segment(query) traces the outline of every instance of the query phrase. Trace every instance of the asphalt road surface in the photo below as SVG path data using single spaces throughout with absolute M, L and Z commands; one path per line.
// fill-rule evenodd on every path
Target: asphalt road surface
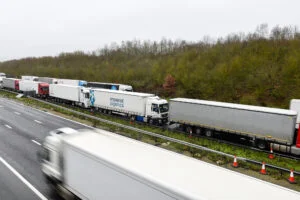
M 45 199 L 51 199 L 50 190 L 43 177 L 37 155 L 37 153 L 41 148 L 41 143 L 50 131 L 62 127 L 70 127 L 76 129 L 88 128 L 88 127 L 72 121 L 40 111 L 34 109 L 4 98 L 0 98 L 0 200 L 15 200 L 20 199 L 24 200 Z

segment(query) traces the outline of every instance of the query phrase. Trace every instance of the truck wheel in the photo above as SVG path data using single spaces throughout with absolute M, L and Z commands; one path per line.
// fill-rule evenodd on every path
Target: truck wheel
M 201 128 L 196 128 L 196 134 L 199 135 L 201 134 Z
M 149 119 L 149 124 L 154 124 L 154 120 L 153 119 Z
M 266 149 L 267 145 L 267 142 L 263 140 L 258 140 L 257 142 L 257 146 L 258 148 L 263 150 Z
M 214 136 L 213 135 L 213 134 L 212 130 L 206 130 L 205 132 L 205 136 L 210 137 Z

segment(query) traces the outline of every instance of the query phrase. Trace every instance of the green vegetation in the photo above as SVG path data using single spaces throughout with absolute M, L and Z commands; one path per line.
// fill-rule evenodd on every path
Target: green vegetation
M 164 39 L 159 42 L 143 41 L 131 41 L 123 42 L 119 45 L 115 44 L 89 53 L 78 52 L 70 53 L 62 53 L 56 57 L 27 58 L 19 60 L 13 60 L 0 63 L 0 71 L 17 76 L 25 74 L 86 80 L 90 81 L 117 82 L 133 85 L 136 91 L 152 92 L 168 98 L 180 96 L 181 97 L 195 98 L 266 106 L 287 108 L 291 98 L 300 98 L 300 34 L 294 27 L 275 27 L 268 31 L 267 25 L 259 25 L 255 32 L 247 34 L 232 34 L 224 38 L 220 38 L 215 41 L 207 39 L 199 42 L 173 41 Z

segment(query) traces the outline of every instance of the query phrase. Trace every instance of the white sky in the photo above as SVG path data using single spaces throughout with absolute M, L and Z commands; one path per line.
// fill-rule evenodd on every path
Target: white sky
M 76 50 L 89 51 L 95 50 L 113 42 L 121 43 L 121 41 L 136 39 L 147 40 L 159 40 L 164 37 L 168 39 L 181 39 L 189 41 L 197 41 L 208 35 L 213 38 L 224 36 L 231 33 L 254 31 L 259 24 L 268 23 L 270 29 L 276 25 L 295 25 L 300 27 L 300 0 L 196 0 L 91 0 L 0 0 L 0 61 L 31 56 L 52 56 L 57 55 L 61 52 L 71 52 Z

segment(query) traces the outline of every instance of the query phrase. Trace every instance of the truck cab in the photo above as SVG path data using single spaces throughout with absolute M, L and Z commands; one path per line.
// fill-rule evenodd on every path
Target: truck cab
M 62 167 L 63 167 L 61 151 L 62 151 L 62 144 L 63 138 L 67 137 L 67 136 L 72 134 L 76 134 L 78 131 L 68 127 L 64 127 L 50 132 L 50 133 L 45 139 L 43 145 L 43 149 L 41 153 L 39 154 L 41 162 L 42 167 L 42 171 L 45 176 L 47 180 L 54 182 L 60 182 L 62 179 Z
M 80 98 L 81 106 L 85 108 L 89 108 L 90 106 L 90 88 L 86 88 L 82 87 L 80 91 Z
M 38 83 L 38 95 L 45 97 L 49 95 L 49 84 L 47 83 Z
M 17 90 L 21 89 L 19 87 L 19 80 L 15 80 L 15 90 L 19 91 Z
M 168 122 L 169 105 L 167 101 L 165 99 L 161 99 L 157 96 L 153 97 L 149 97 L 147 101 L 146 111 L 147 121 L 148 123 L 153 124 L 164 124 Z

